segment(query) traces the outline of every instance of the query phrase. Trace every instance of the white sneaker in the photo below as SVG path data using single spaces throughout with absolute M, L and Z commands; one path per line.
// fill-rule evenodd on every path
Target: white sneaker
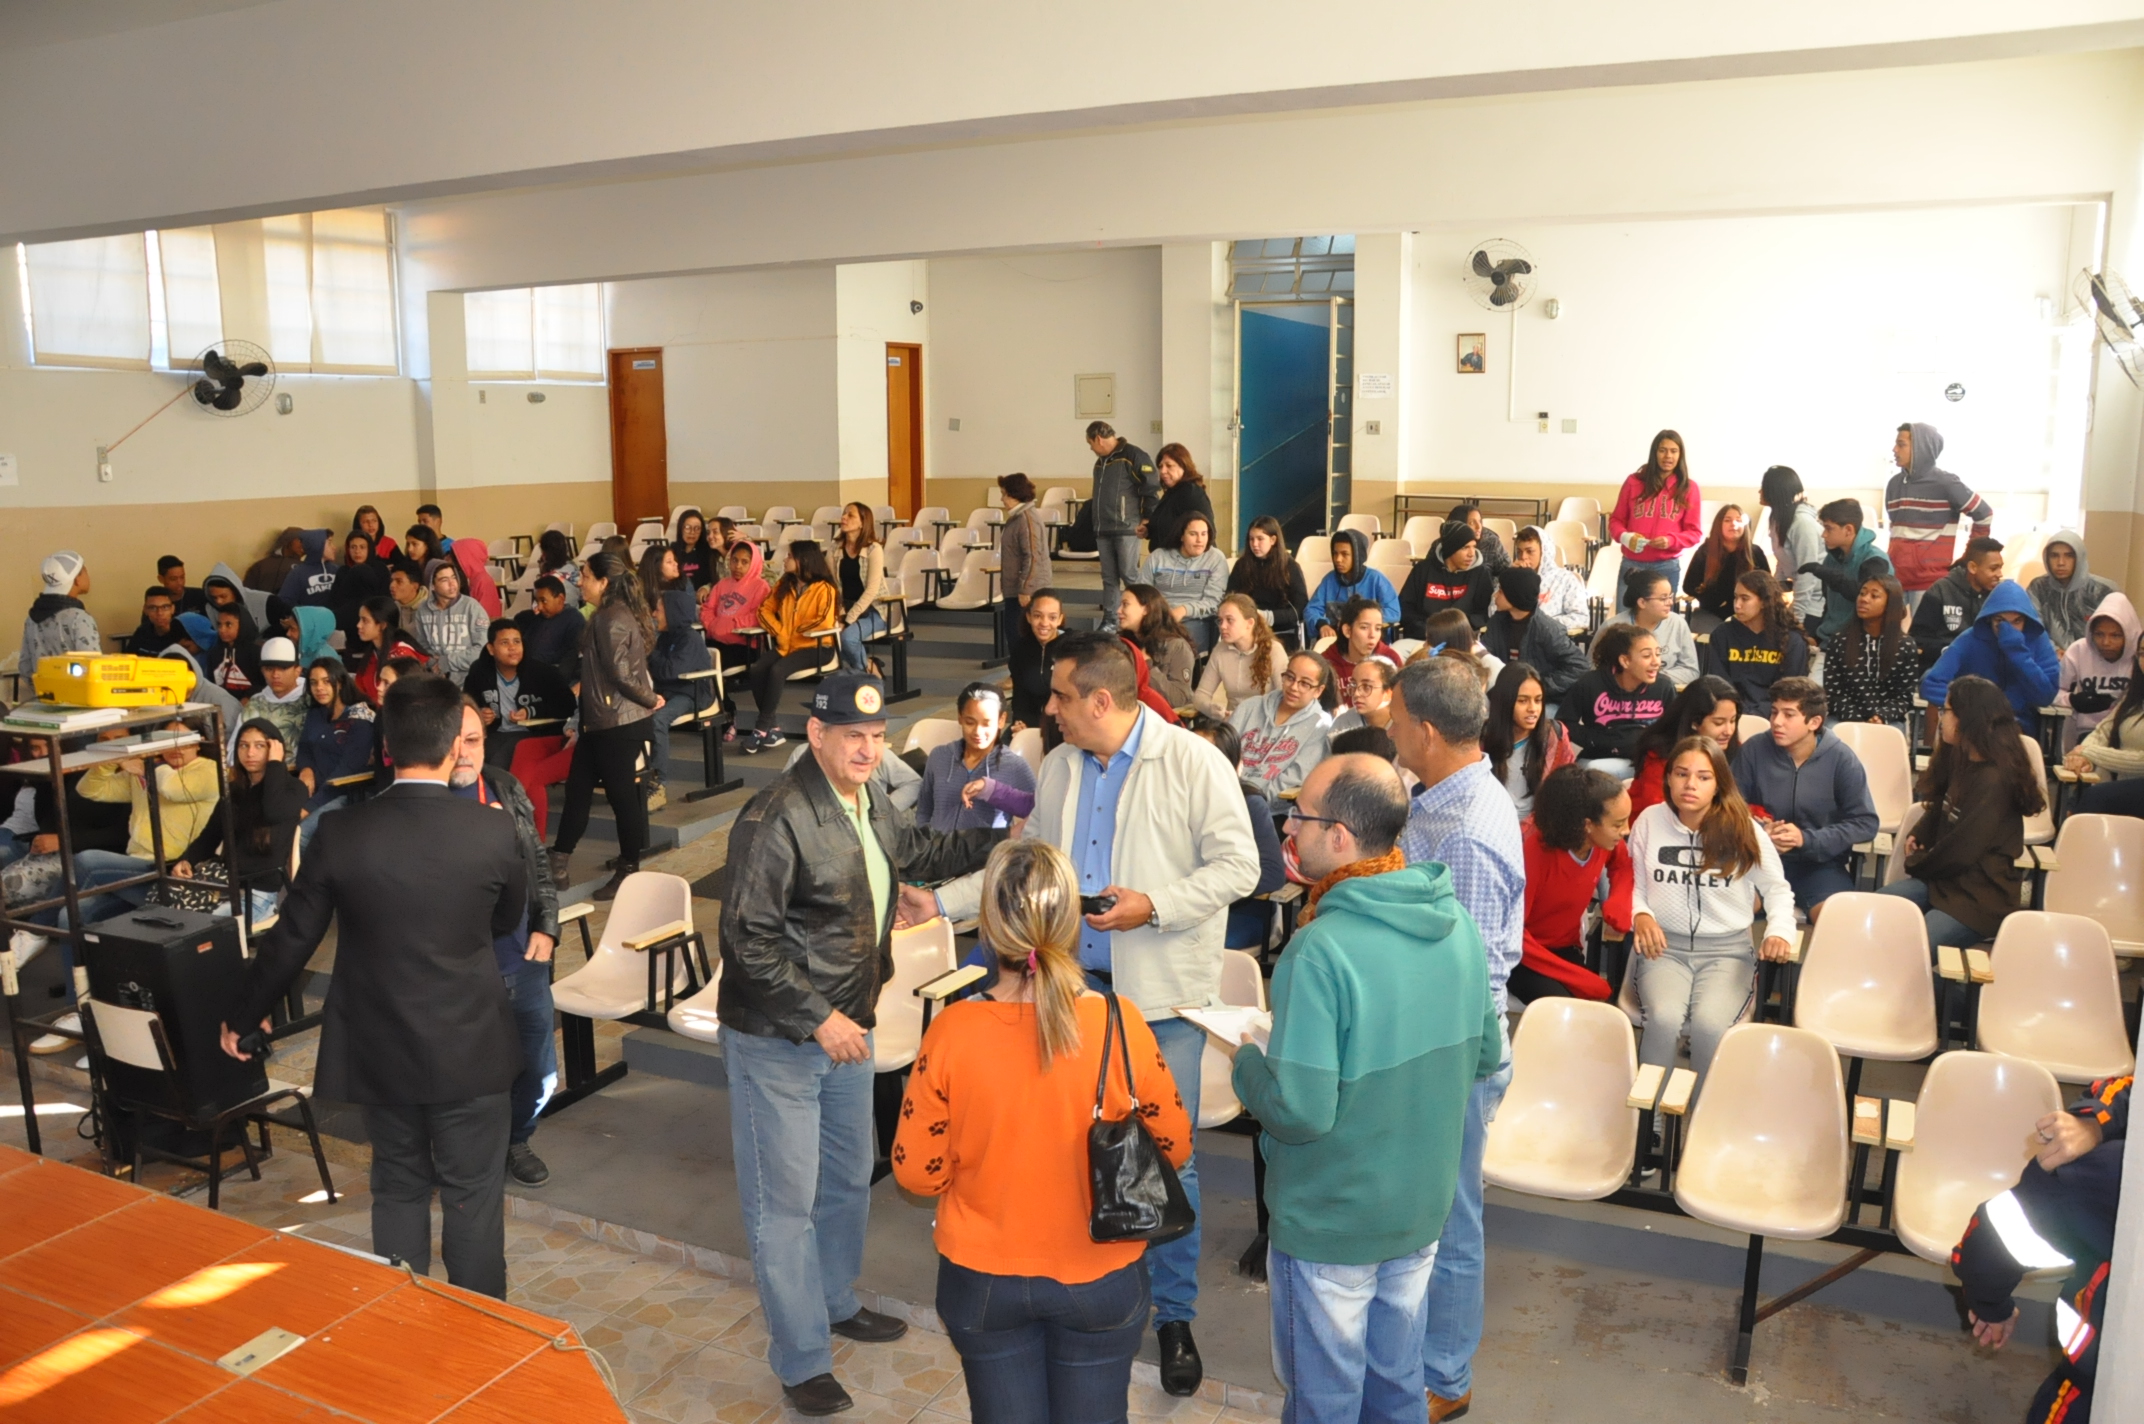
M 31 1054 L 48 1055 L 59 1053 L 78 1045 L 79 1040 L 66 1037 L 59 1033 L 51 1033 L 34 1040 L 29 1047 Z M 68 1013 L 55 1021 L 54 1028 L 80 1031 L 80 1018 L 78 1013 Z
M 26 966 L 50 944 L 50 937 L 19 929 L 12 932 L 9 946 L 15 955 L 18 970 Z

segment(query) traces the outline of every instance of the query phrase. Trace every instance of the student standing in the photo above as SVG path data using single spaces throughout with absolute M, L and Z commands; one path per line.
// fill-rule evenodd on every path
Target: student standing
M 1689 1031 L 1691 1067 L 1701 1076 L 1708 1070 L 1720 1041 L 1750 996 L 1756 960 L 1785 960 L 1791 953 L 1795 935 L 1793 895 L 1771 839 L 1761 834 L 1717 745 L 1695 736 L 1674 747 L 1668 760 L 1667 799 L 1638 816 L 1630 838 L 1635 872 L 1631 909 L 1638 993 L 1645 1010 L 1639 1062 L 1673 1067 L 1682 1033 Z M 1761 896 L 1766 936 L 1753 955 L 1749 935 Z
M 1824 583 L 1815 573 L 1801 571 L 1813 564 L 1821 565 L 1826 553 L 1821 522 L 1814 507 L 1807 500 L 1800 477 L 1792 468 L 1778 464 L 1766 470 L 1760 481 L 1761 505 L 1769 511 L 1769 525 L 1773 546 L 1773 565 L 1782 580 L 1791 580 L 1794 612 L 1806 623 L 1810 618 L 1823 618 L 1829 606 Z
M 1275 1361 L 1291 1420 L 1335 1423 L 1424 1417 L 1422 1335 L 1431 1276 L 1458 1184 L 1471 1094 L 1478 1082 L 1496 1073 L 1504 1055 L 1501 1013 L 1489 985 L 1482 937 L 1454 893 L 1454 871 L 1437 864 L 1409 864 L 1396 845 L 1408 817 L 1408 799 L 1391 764 L 1357 754 L 1334 758 L 1314 770 L 1288 820 L 1302 873 L 1313 882 L 1298 929 L 1274 975 L 1272 1033 L 1265 1049 L 1246 1041 L 1236 1050 L 1232 1085 L 1261 1128 L 1271 1222 L 1268 1261 Z
M 997 483 L 1007 504 L 999 534 L 1001 602 L 998 615 L 1004 631 L 1004 646 L 1009 650 L 1018 642 L 1028 604 L 1035 594 L 1051 586 L 1053 578 L 1048 529 L 1036 507 L 1036 492 L 1032 480 L 1022 472 L 999 477 Z
M 1619 776 L 1634 775 L 1634 746 L 1641 732 L 1660 717 L 1675 696 L 1675 687 L 1661 672 L 1660 648 L 1654 634 L 1632 624 L 1623 623 L 1606 626 L 1592 649 L 1593 669 L 1575 682 L 1559 705 L 1558 713 L 1585 763 Z
M 1970 538 L 1979 539 L 1988 536 L 1994 515 L 1993 507 L 1955 475 L 1935 465 L 1945 443 L 1934 426 L 1916 422 L 1899 425 L 1891 454 L 1899 471 L 1886 483 L 1885 504 L 1890 526 L 1890 556 L 1910 602 L 1916 609 L 1922 595 L 1951 567 L 1960 519 L 1971 520 Z
M 1864 527 L 1865 517 L 1859 501 L 1849 498 L 1829 502 L 1818 512 L 1826 551 L 1822 560 L 1799 571 L 1812 574 L 1824 583 L 1826 595 L 1821 617 L 1802 616 L 1803 628 L 1821 643 L 1833 637 L 1852 620 L 1855 596 L 1867 580 L 1894 574 L 1888 557 L 1875 547 L 1874 533 Z
M 1159 500 L 1158 482 L 1152 458 L 1116 434 L 1109 422 L 1097 420 L 1088 425 L 1085 438 L 1095 457 L 1089 509 L 1093 517 L 1101 576 L 1101 631 L 1114 631 L 1122 587 L 1134 578 L 1140 562 L 1140 530 L 1147 524 Z
M 1737 581 L 1733 618 L 1711 634 L 1703 664 L 1705 672 L 1724 678 L 1738 689 L 1744 709 L 1763 716 L 1769 712 L 1771 686 L 1781 678 L 1804 676 L 1808 666 L 1809 643 L 1786 606 L 1784 592 L 1770 574 L 1752 571 Z
M 1856 888 L 1849 866 L 1853 846 L 1874 840 L 1880 824 L 1859 755 L 1826 731 L 1828 705 L 1824 687 L 1807 678 L 1781 678 L 1774 686 L 1769 735 L 1743 744 L 1733 761 L 1736 784 L 1780 856 L 1781 868 L 1799 905 L 1814 923 L 1830 896 Z
M 1676 431 L 1664 429 L 1654 435 L 1647 463 L 1624 480 L 1609 520 L 1610 535 L 1623 551 L 1627 602 L 1628 574 L 1645 568 L 1668 576 L 1672 588 L 1678 580 L 1680 556 L 1702 540 L 1700 492 L 1694 482 L 1684 442 Z
M 567 795 L 552 853 L 561 858 L 570 857 L 586 830 L 596 785 L 600 782 L 616 823 L 619 851 L 613 876 L 591 897 L 601 902 L 613 899 L 626 878 L 637 871 L 647 840 L 647 804 L 637 780 L 636 764 L 648 745 L 648 719 L 665 704 L 654 686 L 646 663 L 653 634 L 652 618 L 635 575 L 620 559 L 600 553 L 588 559 L 581 587 L 598 605 L 584 632 L 581 652 L 580 731 L 567 781 Z
M 1826 645 L 1823 673 L 1834 722 L 1868 722 L 1895 726 L 1903 730 L 1910 726 L 1919 685 L 1921 662 L 1915 641 L 1905 635 L 1906 599 L 1893 573 L 1863 582 L 1854 599 L 1854 616 Z
M 980 995 L 946 1006 L 926 1035 L 909 1081 L 891 1154 L 896 1181 L 908 1191 L 937 1199 L 933 1237 L 940 1253 L 935 1305 L 962 1362 L 970 1417 L 977 1424 L 1076 1424 L 1124 1415 L 1131 1371 L 1151 1302 L 1143 1243 L 1097 1243 L 1090 1238 L 1085 1133 L 1095 1111 L 1095 1082 L 1104 1082 L 1103 1116 L 1119 1118 L 1137 1106 L 1163 1155 L 1181 1168 L 1193 1147 L 1190 1115 L 1138 1006 L 1118 996 L 1123 1047 L 1108 1030 L 1110 1002 L 1086 987 L 1078 958 L 1081 923 L 1076 872 L 1067 854 L 1045 842 L 1025 839 L 994 849 L 984 874 L 979 915 L 991 978 Z

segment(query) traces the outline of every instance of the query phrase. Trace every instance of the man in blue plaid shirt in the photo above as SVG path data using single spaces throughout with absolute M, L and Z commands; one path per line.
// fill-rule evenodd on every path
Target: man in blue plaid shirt
M 1456 897 L 1478 925 L 1487 953 L 1490 985 L 1500 1012 L 1505 1006 L 1506 980 L 1521 958 L 1524 917 L 1524 856 L 1516 808 L 1480 749 L 1489 706 L 1476 671 L 1455 660 L 1432 658 L 1403 669 L 1398 680 L 1390 727 L 1400 763 L 1420 781 L 1399 846 L 1409 864 L 1432 860 L 1448 866 Z M 1425 1313 L 1424 1376 L 1432 1424 L 1465 1413 L 1471 1402 L 1471 1360 L 1482 1334 L 1485 1259 L 1481 1171 L 1487 1128 L 1511 1080 L 1508 1041 L 1499 1070 L 1475 1085 L 1466 1118 L 1456 1197 L 1439 1244 Z

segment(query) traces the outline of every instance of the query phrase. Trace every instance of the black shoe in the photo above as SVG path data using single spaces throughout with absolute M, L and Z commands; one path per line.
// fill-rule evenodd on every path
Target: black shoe
M 1253 1281 L 1262 1283 L 1268 1281 L 1268 1253 L 1269 1239 L 1267 1233 L 1258 1233 L 1239 1259 L 1237 1269 L 1240 1274 Z
M 830 1325 L 831 1332 L 853 1340 L 870 1343 L 882 1343 L 900 1339 L 910 1329 L 907 1323 L 894 1317 L 866 1309 L 860 1308 L 854 1316 Z
M 599 903 L 613 901 L 627 877 L 637 872 L 639 868 L 637 864 L 619 863 L 610 879 L 594 892 L 591 898 Z
M 1192 1336 L 1189 1322 L 1173 1321 L 1159 1324 L 1157 1328 L 1160 1358 L 1160 1377 L 1165 1393 L 1175 1397 L 1189 1397 L 1196 1393 L 1203 1379 L 1203 1364 Z
M 527 1142 L 509 1144 L 507 1163 L 508 1172 L 516 1182 L 529 1187 L 540 1186 L 548 1180 L 550 1173 L 545 1163 L 537 1156 Z
M 561 889 L 567 886 L 571 854 L 553 849 L 547 851 L 548 864 L 554 884 Z
M 783 1392 L 791 1408 L 799 1414 L 810 1417 L 827 1416 L 851 1409 L 855 1402 L 830 1372 L 808 1379 L 796 1385 L 783 1385 Z

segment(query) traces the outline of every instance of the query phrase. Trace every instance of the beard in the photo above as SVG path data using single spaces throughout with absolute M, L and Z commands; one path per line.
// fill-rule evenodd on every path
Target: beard
M 455 788 L 464 788 L 474 785 L 480 779 L 481 768 L 458 763 L 450 776 L 450 785 Z

